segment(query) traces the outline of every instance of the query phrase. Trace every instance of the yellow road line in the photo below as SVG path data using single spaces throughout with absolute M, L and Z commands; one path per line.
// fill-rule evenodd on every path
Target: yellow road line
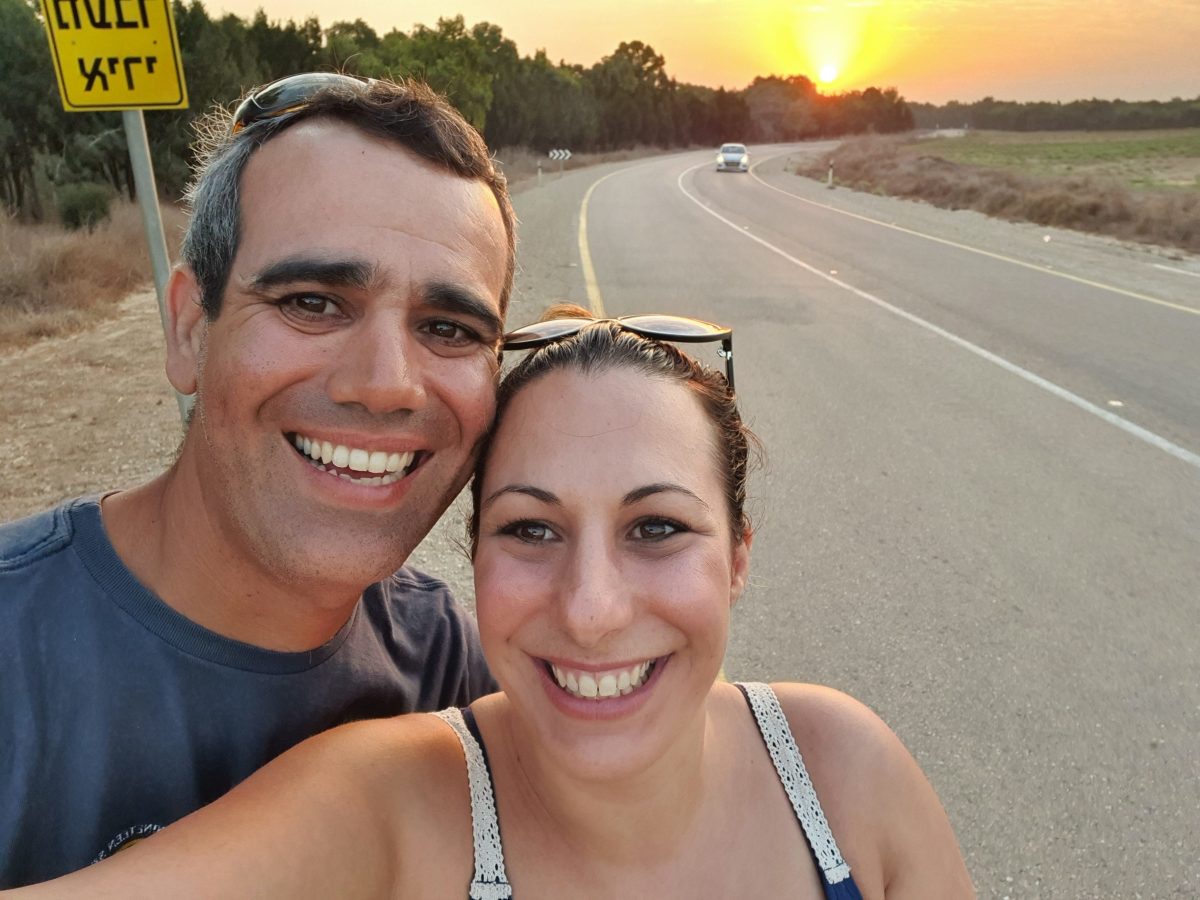
M 587 233 L 587 215 L 589 203 L 593 192 L 602 182 L 615 175 L 635 167 L 630 166 L 609 173 L 601 177 L 590 185 L 581 202 L 578 231 L 578 241 L 581 263 L 589 307 L 595 316 L 602 317 L 606 315 L 602 296 L 598 283 L 588 244 Z

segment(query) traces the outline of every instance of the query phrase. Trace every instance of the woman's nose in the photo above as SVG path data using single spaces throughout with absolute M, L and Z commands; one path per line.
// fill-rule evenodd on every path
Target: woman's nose
M 580 648 L 594 648 L 600 646 L 608 636 L 627 627 L 633 620 L 635 586 L 625 583 L 616 554 L 601 541 L 585 541 L 578 544 L 572 554 L 559 609 L 563 629 Z

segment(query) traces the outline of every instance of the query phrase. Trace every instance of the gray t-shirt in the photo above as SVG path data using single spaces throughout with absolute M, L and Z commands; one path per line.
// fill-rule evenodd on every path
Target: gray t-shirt
M 346 721 L 463 705 L 496 689 L 481 654 L 476 626 L 441 582 L 406 568 L 367 590 L 348 622 L 326 645 L 303 653 L 274 652 L 222 637 L 181 616 L 139 583 L 117 556 L 103 529 L 98 500 L 80 499 L 0 528 L 0 888 L 40 881 L 89 865 L 219 797 L 259 767 L 304 738 Z

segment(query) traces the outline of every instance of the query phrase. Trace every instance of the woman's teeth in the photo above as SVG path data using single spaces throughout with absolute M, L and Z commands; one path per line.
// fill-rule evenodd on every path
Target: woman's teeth
M 603 672 L 587 672 L 565 669 L 555 665 L 548 664 L 553 676 L 560 687 L 573 696 L 585 699 L 604 699 L 628 694 L 642 685 L 654 667 L 656 661 L 650 660 L 628 669 L 616 669 Z
M 299 434 L 293 434 L 291 438 L 295 448 L 311 460 L 312 465 L 336 477 L 364 484 L 389 485 L 401 479 L 412 464 L 415 456 L 415 452 L 393 453 L 355 448 L 309 438 Z M 364 473 L 365 477 L 349 474 L 349 472 Z M 332 469 L 350 470 L 339 472 Z

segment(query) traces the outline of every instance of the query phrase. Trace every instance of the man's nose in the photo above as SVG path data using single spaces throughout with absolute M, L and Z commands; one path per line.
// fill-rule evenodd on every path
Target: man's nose
M 572 554 L 559 605 L 559 613 L 563 629 L 580 648 L 599 647 L 607 637 L 629 626 L 635 615 L 634 593 L 636 587 L 625 583 L 614 550 L 601 540 L 588 540 L 577 544 Z
M 422 409 L 426 401 L 425 373 L 421 360 L 422 349 L 415 337 L 397 323 L 381 321 L 364 321 L 362 326 L 340 349 L 328 381 L 329 398 L 340 404 L 356 405 L 376 414 Z

